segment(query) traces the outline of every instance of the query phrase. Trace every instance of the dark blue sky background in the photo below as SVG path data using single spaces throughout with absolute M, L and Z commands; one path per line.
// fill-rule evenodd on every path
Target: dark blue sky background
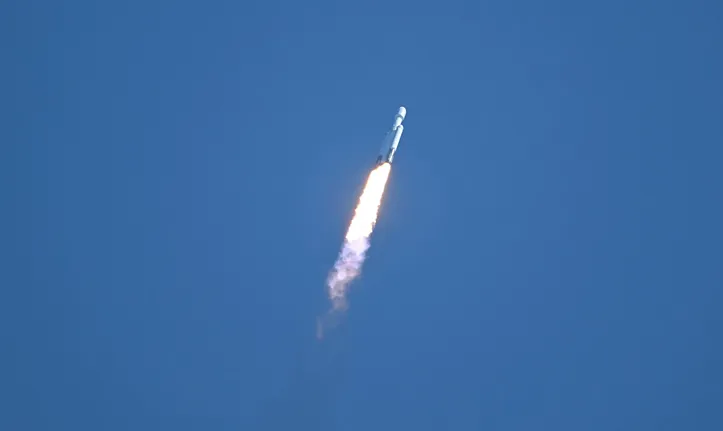
M 2 218 L 0 424 L 2 430 L 538 430 L 723 430 L 723 356 L 721 307 L 723 303 L 723 5 L 714 1 L 496 1 L 294 2 L 292 1 L 16 1 L 1 6 L 0 31 L 3 47 L 0 188 L 5 204 Z M 326 344 L 315 341 L 315 318 L 327 309 L 324 281 L 337 253 L 363 181 L 399 105 L 408 107 L 406 125 L 363 276 L 353 287 L 348 318 Z

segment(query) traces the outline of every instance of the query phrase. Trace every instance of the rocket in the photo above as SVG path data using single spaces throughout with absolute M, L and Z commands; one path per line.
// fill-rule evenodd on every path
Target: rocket
M 394 154 L 400 141 L 403 130 L 402 122 L 406 115 L 406 110 L 404 107 L 400 107 L 394 119 L 393 127 L 387 133 L 384 139 L 382 147 L 376 161 L 376 166 L 386 163 L 392 163 Z

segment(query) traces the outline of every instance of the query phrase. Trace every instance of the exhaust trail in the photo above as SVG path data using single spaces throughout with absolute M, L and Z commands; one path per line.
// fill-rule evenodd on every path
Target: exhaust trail
M 342 248 L 334 265 L 327 279 L 327 285 L 329 298 L 332 304 L 327 320 L 319 323 L 317 334 L 320 339 L 323 335 L 324 327 L 331 323 L 329 318 L 342 312 L 347 308 L 347 294 L 350 283 L 359 276 L 370 244 L 370 237 L 373 231 L 377 218 L 379 209 L 392 166 L 385 162 L 378 166 L 370 173 L 354 213 L 354 216 L 348 228 Z

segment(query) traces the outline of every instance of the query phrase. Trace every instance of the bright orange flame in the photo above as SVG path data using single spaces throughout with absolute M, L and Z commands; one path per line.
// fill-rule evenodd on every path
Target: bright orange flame
M 359 239 L 370 237 L 377 219 L 379 209 L 387 181 L 390 173 L 391 165 L 388 163 L 384 163 L 372 171 L 369 176 L 358 204 L 355 210 L 355 214 L 348 229 L 345 239 L 348 243 Z

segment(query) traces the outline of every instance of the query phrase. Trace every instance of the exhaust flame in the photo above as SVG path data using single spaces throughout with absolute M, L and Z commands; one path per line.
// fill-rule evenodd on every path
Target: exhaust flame
M 344 310 L 347 305 L 346 297 L 349 283 L 359 275 L 365 258 L 365 254 L 370 245 L 369 238 L 375 225 L 380 205 L 391 168 L 390 163 L 384 163 L 373 170 L 370 174 L 356 208 L 354 216 L 347 231 L 342 249 L 327 280 L 328 292 L 333 307 L 331 312 Z

